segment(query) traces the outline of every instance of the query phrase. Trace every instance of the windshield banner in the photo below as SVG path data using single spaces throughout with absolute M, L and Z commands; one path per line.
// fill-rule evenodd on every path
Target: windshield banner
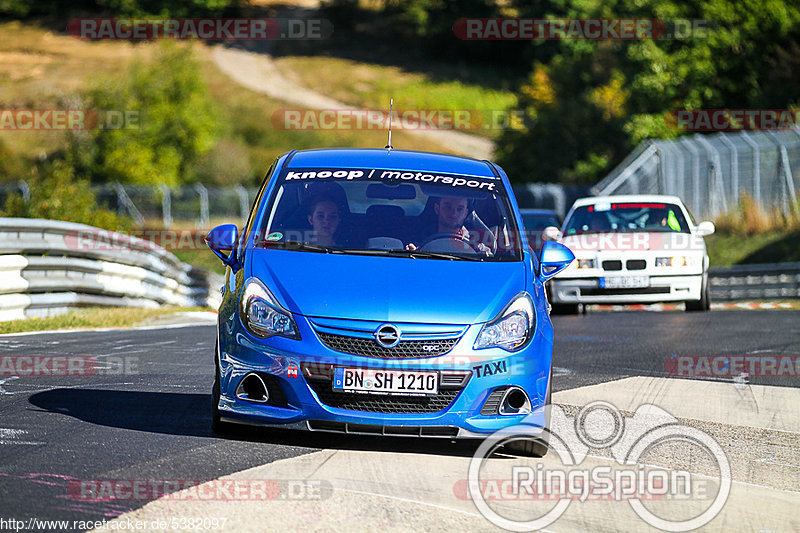
M 283 170 L 281 178 L 285 182 L 303 182 L 336 181 L 340 180 L 349 181 L 353 180 L 402 183 L 403 182 L 415 182 L 419 184 L 436 185 L 442 185 L 471 190 L 481 190 L 494 193 L 502 191 L 501 181 L 496 178 L 460 175 L 423 171 L 419 172 L 411 171 L 383 169 L 325 168 L 306 168 L 300 169 Z

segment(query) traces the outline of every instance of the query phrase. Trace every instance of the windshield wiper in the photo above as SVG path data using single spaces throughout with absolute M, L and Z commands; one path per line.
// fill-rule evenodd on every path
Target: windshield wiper
M 315 244 L 298 241 L 271 241 L 261 240 L 260 245 L 266 248 L 277 248 L 289 250 L 296 250 L 323 253 L 342 253 L 342 249 L 333 248 Z
M 414 250 L 388 249 L 343 249 L 339 251 L 344 253 L 368 255 L 374 255 L 432 259 L 460 260 L 469 261 L 484 261 L 483 257 L 471 257 L 445 253 L 441 252 L 437 252 Z

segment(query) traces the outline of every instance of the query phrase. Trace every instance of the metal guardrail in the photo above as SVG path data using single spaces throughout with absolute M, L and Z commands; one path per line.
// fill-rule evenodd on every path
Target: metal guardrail
M 221 276 L 182 263 L 173 254 L 145 240 L 80 224 L 40 219 L 0 218 L 0 321 L 53 315 L 84 306 L 119 306 L 152 307 L 163 305 L 218 307 L 220 302 L 218 288 L 224 283 Z
M 752 299 L 775 299 L 800 298 L 800 262 L 791 263 L 740 265 L 725 267 L 713 267 L 709 269 L 709 278 L 712 301 L 728 301 Z

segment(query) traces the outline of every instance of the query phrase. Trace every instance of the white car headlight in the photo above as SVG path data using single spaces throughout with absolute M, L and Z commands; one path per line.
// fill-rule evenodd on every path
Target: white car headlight
M 514 298 L 498 317 L 484 325 L 477 337 L 473 347 L 475 349 L 498 347 L 508 351 L 515 351 L 521 349 L 532 337 L 535 326 L 535 315 L 530 297 L 525 294 L 520 294 Z
M 281 307 L 266 287 L 257 278 L 250 278 L 245 283 L 245 287 L 240 302 L 240 311 L 243 323 L 255 335 L 264 338 L 275 336 L 282 336 L 296 339 L 300 338 L 297 327 L 290 313 Z
M 655 267 L 672 267 L 695 266 L 696 262 L 696 258 L 692 256 L 672 256 L 670 257 L 657 257 L 655 263 Z

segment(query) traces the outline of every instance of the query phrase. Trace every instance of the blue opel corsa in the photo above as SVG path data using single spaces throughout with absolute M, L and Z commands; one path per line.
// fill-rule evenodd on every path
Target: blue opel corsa
M 219 433 L 233 423 L 356 434 L 450 438 L 481 437 L 522 422 L 539 429 L 517 452 L 543 455 L 551 390 L 553 334 L 543 283 L 571 263 L 574 255 L 562 245 L 547 241 L 539 257 L 530 251 L 507 175 L 492 162 L 441 154 L 387 149 L 320 149 L 290 152 L 278 158 L 266 175 L 243 231 L 232 225 L 217 226 L 207 235 L 207 243 L 228 267 L 219 316 L 213 397 L 213 429 Z

